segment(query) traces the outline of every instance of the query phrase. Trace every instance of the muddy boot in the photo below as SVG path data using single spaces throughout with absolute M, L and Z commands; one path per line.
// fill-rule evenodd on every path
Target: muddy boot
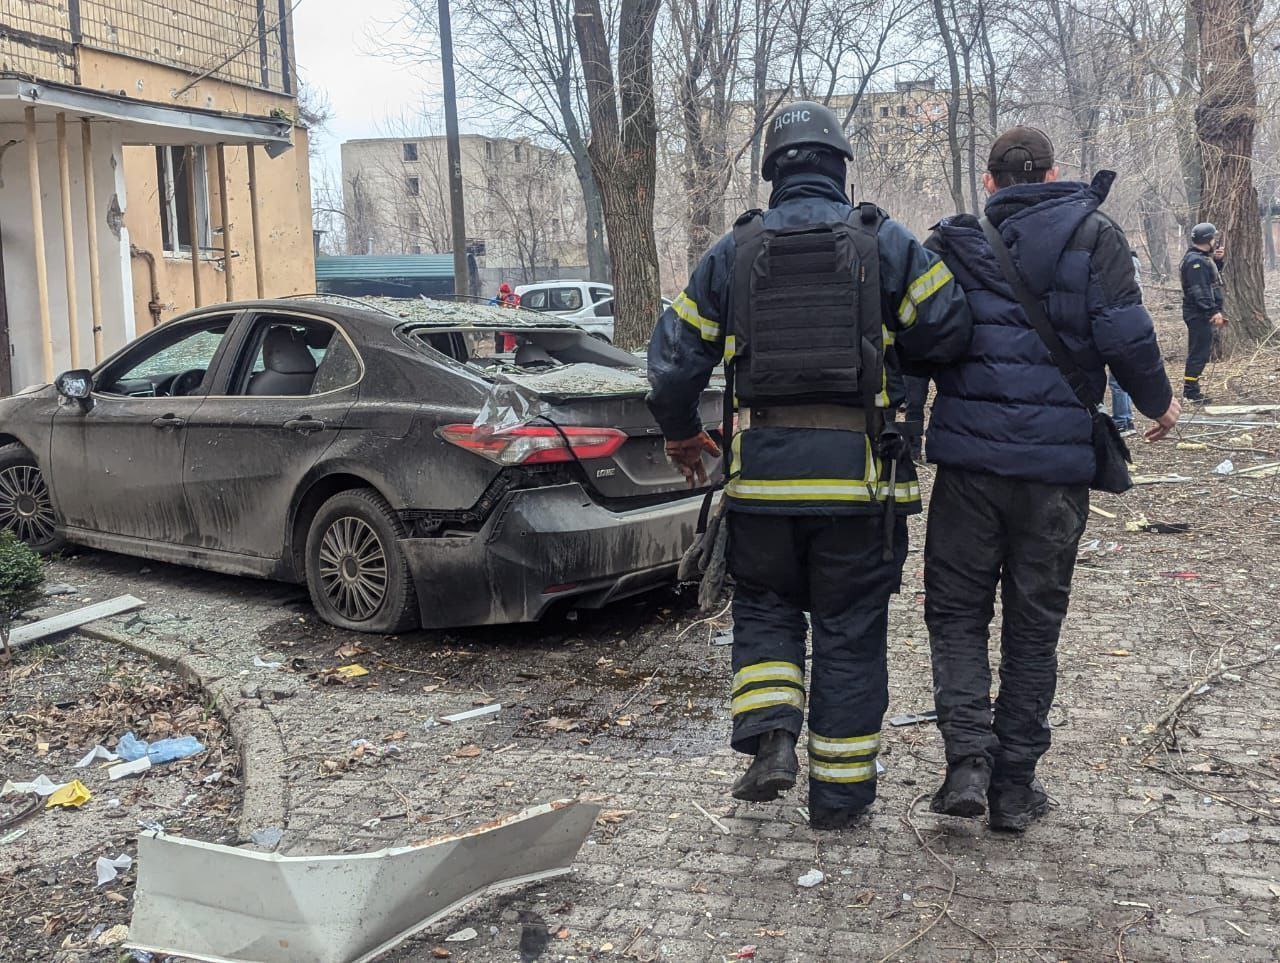
M 943 785 L 933 797 L 930 806 L 932 812 L 967 818 L 979 817 L 986 811 L 991 774 L 990 762 L 984 757 L 970 757 L 948 767 L 947 774 Z
M 792 789 L 796 783 L 798 764 L 795 748 L 797 737 L 786 730 L 774 729 L 761 735 L 754 760 L 746 771 L 733 785 L 732 794 L 737 799 L 749 801 L 771 801 L 777 799 L 780 793 Z
M 810 805 L 810 827 L 816 830 L 841 830 L 851 827 L 862 818 L 866 811 L 866 807 L 847 809 L 830 809 Z
M 1033 777 L 1027 782 L 998 781 L 991 784 L 987 800 L 990 808 L 989 822 L 992 829 L 1021 833 L 1048 810 L 1048 798 L 1042 784 Z

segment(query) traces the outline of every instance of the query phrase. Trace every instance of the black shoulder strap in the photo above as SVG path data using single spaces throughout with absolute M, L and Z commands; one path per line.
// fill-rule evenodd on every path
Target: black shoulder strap
M 1032 326 L 1047 347 L 1056 366 L 1081 403 L 1091 412 L 1098 406 L 1100 400 L 1093 398 L 1086 375 L 1075 356 L 1062 340 L 1046 314 L 1040 301 L 1031 294 L 1012 260 L 1009 250 L 997 228 L 985 216 L 979 221 L 1004 275 Z

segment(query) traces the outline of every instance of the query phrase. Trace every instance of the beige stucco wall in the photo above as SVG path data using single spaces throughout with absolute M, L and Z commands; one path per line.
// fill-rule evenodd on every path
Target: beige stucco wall
M 226 174 L 233 255 L 231 267 L 236 298 L 256 297 L 254 259 L 262 254 L 265 297 L 314 291 L 315 286 L 306 129 L 293 127 L 294 149 L 270 160 L 261 148 L 255 148 L 262 252 L 253 250 L 249 196 L 247 147 L 226 147 Z M 290 97 L 206 79 L 176 99 L 172 94 L 190 81 L 190 75 L 179 70 L 91 50 L 82 50 L 81 69 L 84 86 L 155 102 L 263 116 L 280 112 L 292 118 L 297 106 Z M 195 306 L 190 258 L 167 256 L 163 250 L 154 146 L 125 147 L 122 151 L 127 199 L 124 221 L 133 245 L 155 255 L 162 321 Z M 132 259 L 133 292 L 137 331 L 142 332 L 153 326 L 147 305 L 151 298 L 148 268 L 143 258 Z M 220 264 L 205 257 L 200 266 L 203 304 L 226 301 L 225 277 Z M 210 223 L 220 225 L 215 166 L 210 148 Z M 181 143 L 181 135 L 175 131 L 175 143 Z

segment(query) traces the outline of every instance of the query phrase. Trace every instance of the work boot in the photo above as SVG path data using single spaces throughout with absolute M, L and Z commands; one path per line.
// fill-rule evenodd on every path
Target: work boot
M 1000 781 L 992 783 L 988 794 L 989 822 L 992 829 L 1021 833 L 1048 810 L 1048 797 L 1041 782 L 1033 777 L 1027 782 L 1016 782 Z
M 753 761 L 747 770 L 732 786 L 732 796 L 738 799 L 748 801 L 771 801 L 777 799 L 780 793 L 792 789 L 796 783 L 798 764 L 795 748 L 797 736 L 783 729 L 774 729 L 762 734 Z
M 991 772 L 990 762 L 984 757 L 976 756 L 963 759 L 953 765 L 949 765 L 943 786 L 934 795 L 930 807 L 933 812 L 961 817 L 972 818 L 983 815 L 986 811 Z
M 834 809 L 811 805 L 809 812 L 809 820 L 811 828 L 817 830 L 842 830 L 850 827 L 860 820 L 866 811 L 866 807 Z

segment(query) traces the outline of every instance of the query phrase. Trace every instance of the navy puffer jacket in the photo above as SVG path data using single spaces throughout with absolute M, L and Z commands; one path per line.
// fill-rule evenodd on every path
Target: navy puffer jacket
M 974 334 L 966 357 L 957 365 L 933 372 L 938 390 L 927 435 L 929 460 L 938 464 L 1014 478 L 1058 484 L 1089 483 L 1095 472 L 1091 417 L 1061 375 L 1007 284 L 976 218 L 962 215 L 940 221 L 926 246 L 940 253 L 965 292 L 974 322 Z M 1084 368 L 1099 402 L 1104 394 L 1107 366 L 1146 417 L 1156 418 L 1165 413 L 1173 397 L 1149 314 L 1143 305 L 1126 238 L 1118 226 L 1097 210 L 1110 184 L 1110 175 L 1089 185 L 1073 181 L 1018 185 L 999 191 L 988 200 L 986 215 L 999 229 L 1030 290 L 1040 297 L 1055 328 Z

